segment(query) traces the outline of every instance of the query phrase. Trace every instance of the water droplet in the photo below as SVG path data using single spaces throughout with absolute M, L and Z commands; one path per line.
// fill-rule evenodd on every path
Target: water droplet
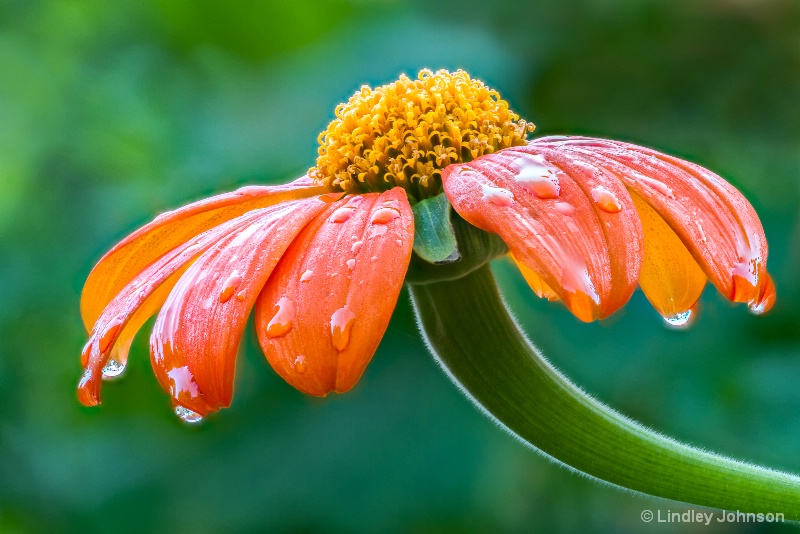
M 300 280 L 300 282 L 307 282 L 313 278 L 314 272 L 313 270 L 307 270 L 301 275 Z
M 219 297 L 219 302 L 224 303 L 231 299 L 237 289 L 239 285 L 242 281 L 242 277 L 238 273 L 237 271 L 233 271 L 229 277 L 225 281 Z
M 339 351 L 344 351 L 349 344 L 351 331 L 356 317 L 355 313 L 350 310 L 349 305 L 345 306 L 335 311 L 331 317 L 330 323 L 333 346 Z
M 556 169 L 552 166 L 540 155 L 527 155 L 515 160 L 512 165 L 518 170 L 515 180 L 518 184 L 532 193 L 539 198 L 544 199 L 550 199 L 557 198 L 560 193 L 560 184 L 556 173 Z
M 673 328 L 679 329 L 688 328 L 692 323 L 695 317 L 696 306 L 694 306 L 688 310 L 663 318 L 667 325 Z
M 102 354 L 111 346 L 120 328 L 122 322 L 120 318 L 119 317 L 112 319 L 106 327 L 105 331 L 102 335 L 99 342 L 99 350 Z
M 272 338 L 283 336 L 291 330 L 292 326 L 292 321 L 295 317 L 296 311 L 294 304 L 290 299 L 282 296 L 275 305 L 279 308 L 267 326 L 266 331 L 267 337 Z
M 348 259 L 346 263 L 349 270 L 351 271 L 354 269 L 356 262 L 356 260 L 354 259 Z
M 483 185 L 482 186 L 482 194 L 483 192 L 482 200 L 501 207 L 505 207 L 510 206 L 513 202 L 513 194 L 508 190 L 503 188 L 499 188 Z
M 306 358 L 302 355 L 298 355 L 294 362 L 294 366 L 297 373 L 301 374 L 305 373 L 307 366 Z
M 616 196 L 609 190 L 602 186 L 596 186 L 591 191 L 592 198 L 600 209 L 608 213 L 617 213 L 622 210 L 622 206 Z
M 355 255 L 357 255 L 360 251 L 363 245 L 363 241 L 355 241 L 351 247 L 351 252 Z
M 358 195 L 354 196 L 349 199 L 346 205 L 348 206 L 357 207 L 362 203 L 364 199 L 362 196 Z
M 246 292 L 243 290 L 244 291 L 240 291 L 236 296 L 236 299 L 239 301 L 244 301 L 246 296 Z
M 664 183 L 652 178 L 645 176 L 641 175 L 637 175 L 636 180 L 645 184 L 654 189 L 663 195 L 671 199 L 675 199 L 673 191 Z
M 399 211 L 400 207 L 400 205 L 399 201 L 395 199 L 391 199 L 383 202 L 383 206 L 384 206 L 395 209 Z
M 371 258 L 371 262 L 372 260 L 373 262 L 378 260 L 378 256 L 372 256 Z
M 249 186 L 244 186 L 236 190 L 234 193 L 238 195 L 245 196 L 261 196 L 264 192 L 270 190 L 264 186 L 257 186 L 251 185 Z
M 179 405 L 175 407 L 175 414 L 182 420 L 187 423 L 191 424 L 195 424 L 201 422 L 203 418 L 200 414 L 182 406 Z
M 370 224 L 387 224 L 391 222 L 400 216 L 400 212 L 393 208 L 385 207 L 379 209 L 374 212 L 370 220 Z
M 338 209 L 334 211 L 329 220 L 333 223 L 341 223 L 345 222 L 350 219 L 354 211 L 352 207 L 345 206 Z
M 102 370 L 102 374 L 104 379 L 112 379 L 117 377 L 122 374 L 125 369 L 125 364 L 113 359 L 108 359 L 107 363 Z
M 398 245 L 402 245 L 402 240 L 398 239 L 397 241 L 396 239 L 396 244 Z
M 576 210 L 574 206 L 566 202 L 556 202 L 554 205 L 555 209 L 563 215 L 568 216 L 573 216 Z

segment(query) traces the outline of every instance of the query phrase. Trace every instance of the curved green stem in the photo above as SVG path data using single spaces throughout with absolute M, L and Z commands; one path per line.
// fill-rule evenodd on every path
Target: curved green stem
M 584 393 L 557 371 L 529 342 L 507 311 L 487 265 L 459 279 L 409 286 L 421 329 L 429 346 L 441 365 L 477 406 L 489 414 L 515 435 L 550 457 L 574 469 L 607 482 L 650 495 L 709 507 L 758 513 L 784 513 L 787 520 L 800 520 L 800 477 L 747 464 L 687 446 L 641 426 Z

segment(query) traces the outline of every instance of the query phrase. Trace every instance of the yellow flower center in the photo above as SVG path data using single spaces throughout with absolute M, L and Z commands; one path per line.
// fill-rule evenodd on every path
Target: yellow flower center
M 500 98 L 499 93 L 460 70 L 453 73 L 443 70 L 434 73 L 427 69 L 420 72 L 416 81 L 403 75 L 395 82 L 373 89 L 365 85 L 345 103 L 338 105 L 335 111 L 336 117 L 319 137 L 320 147 L 316 166 L 309 170 L 309 176 L 328 187 L 332 191 L 354 193 L 384 191 L 399 185 L 406 190 L 412 202 L 438 195 L 442 191 L 441 170 L 451 163 L 465 162 L 507 147 L 525 145 L 526 135 L 535 128 L 509 109 L 508 103 Z

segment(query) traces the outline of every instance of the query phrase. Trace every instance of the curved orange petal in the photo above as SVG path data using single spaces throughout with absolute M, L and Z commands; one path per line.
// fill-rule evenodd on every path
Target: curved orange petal
M 90 338 L 80 357 L 85 370 L 78 387 L 78 397 L 84 405 L 95 405 L 99 403 L 99 395 L 103 368 L 111 357 L 120 364 L 124 364 L 131 341 L 143 323 L 159 309 L 182 274 L 197 257 L 224 237 L 239 232 L 259 216 L 251 212 L 215 227 L 173 249 L 148 266 L 119 291 L 103 311 L 94 326 Z
M 512 253 L 512 258 L 519 269 L 523 277 L 530 287 L 538 297 L 547 299 L 551 301 L 559 300 L 558 296 L 542 279 L 539 275 L 522 262 L 519 261 L 514 258 Z
M 342 393 L 355 385 L 375 351 L 387 327 L 398 298 L 411 257 L 413 242 L 413 216 L 404 191 L 400 187 L 390 191 L 346 198 L 333 204 L 308 225 L 288 250 L 259 297 L 256 309 L 256 330 L 263 350 L 272 367 L 291 385 L 308 394 L 323 396 L 332 391 Z
M 610 315 L 626 302 L 636 287 L 643 251 L 641 226 L 628 192 L 611 174 L 600 168 L 576 162 L 557 152 L 528 145 L 499 151 L 462 165 L 452 165 L 443 172 L 444 190 L 455 210 L 469 222 L 482 229 L 496 233 L 506 242 L 516 260 L 524 264 L 582 320 L 589 321 Z
M 261 289 L 289 245 L 306 224 L 328 205 L 319 197 L 288 202 L 248 213 L 248 223 L 215 244 L 194 262 L 176 284 L 158 315 L 151 337 L 151 358 L 154 370 L 162 387 L 171 394 L 176 405 L 203 415 L 229 405 L 232 397 L 236 353 L 247 319 Z
M 654 209 L 680 238 L 712 283 L 729 299 L 736 302 L 748 302 L 754 311 L 766 311 L 768 307 L 764 301 L 770 282 L 766 269 L 768 250 L 765 236 L 756 212 L 742 194 L 719 176 L 695 164 L 642 147 L 621 142 L 587 138 L 543 138 L 531 144 L 566 153 L 577 160 L 601 166 L 614 173 Z
M 706 284 L 706 276 L 683 243 L 662 218 L 636 193 L 631 194 L 641 220 L 645 238 L 645 252 L 639 283 L 645 295 L 654 308 L 667 320 L 673 322 L 677 320 L 681 322 L 689 320 L 689 313 L 697 302 Z
M 104 255 L 90 273 L 83 290 L 81 300 L 81 313 L 86 330 L 90 331 L 103 310 L 119 291 L 147 266 L 168 251 L 205 231 L 254 209 L 261 208 L 289 200 L 307 197 L 324 192 L 326 188 L 314 184 L 307 176 L 288 184 L 275 186 L 248 186 L 232 192 L 208 198 L 160 215 L 151 222 L 132 233 Z

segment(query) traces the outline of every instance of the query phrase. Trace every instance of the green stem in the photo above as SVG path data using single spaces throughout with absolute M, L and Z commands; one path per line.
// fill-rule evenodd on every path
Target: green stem
M 430 348 L 444 369 L 477 406 L 494 418 L 513 434 L 552 458 L 574 469 L 606 482 L 651 495 L 708 507 L 758 513 L 784 513 L 787 520 L 800 520 L 800 477 L 747 464 L 687 446 L 641 426 L 584 393 L 557 371 L 528 341 L 506 309 L 489 267 L 485 266 L 459 279 L 410 286 L 419 323 Z

